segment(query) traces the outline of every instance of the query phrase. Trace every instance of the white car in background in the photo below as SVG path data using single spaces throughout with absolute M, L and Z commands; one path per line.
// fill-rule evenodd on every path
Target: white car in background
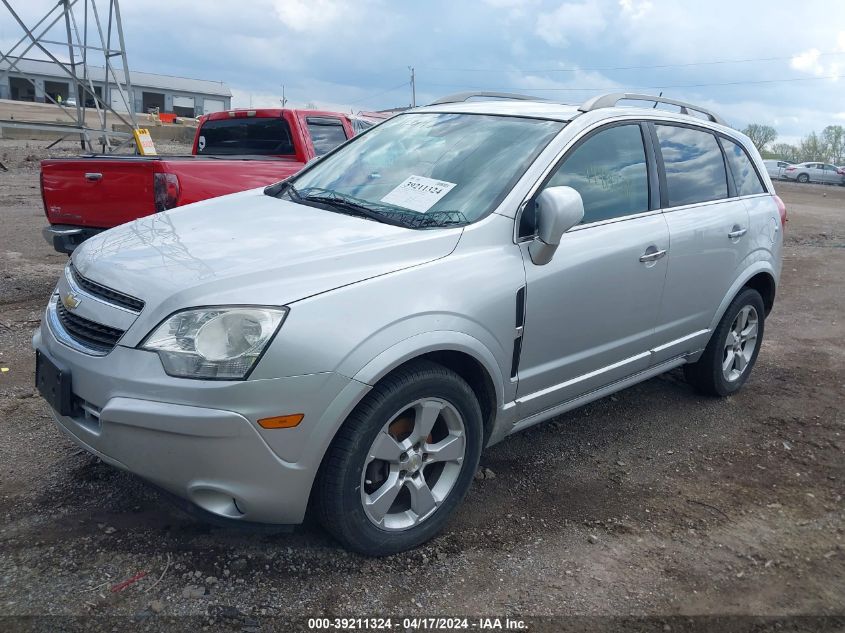
M 781 179 L 786 168 L 793 164 L 786 161 L 773 159 L 763 161 L 769 176 L 773 179 Z
M 817 183 L 837 184 L 841 185 L 845 184 L 845 169 L 829 164 L 814 162 L 806 162 L 787 167 L 783 173 L 783 179 L 795 180 L 800 183 L 819 182 Z

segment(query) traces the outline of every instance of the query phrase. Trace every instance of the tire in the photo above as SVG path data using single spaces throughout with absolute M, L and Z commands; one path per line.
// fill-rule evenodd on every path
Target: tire
M 756 362 L 764 334 L 765 308 L 762 298 L 758 291 L 746 287 L 734 299 L 725 312 L 700 359 L 696 362 L 684 366 L 684 371 L 687 381 L 700 392 L 709 395 L 723 397 L 737 392 L 746 382 Z M 753 349 L 749 350 L 750 334 L 746 334 L 745 343 L 734 338 L 729 342 L 728 337 L 740 330 L 750 333 L 750 321 L 756 320 L 756 330 L 754 330 Z M 746 327 L 738 327 L 741 312 L 747 315 Z
M 810 179 L 808 174 L 804 173 L 798 175 L 797 180 L 800 183 L 805 184 L 809 183 Z
M 348 548 L 369 556 L 384 556 L 413 548 L 427 541 L 440 532 L 469 489 L 478 466 L 483 442 L 483 422 L 478 400 L 469 385 L 456 373 L 438 364 L 425 360 L 419 360 L 395 371 L 380 381 L 347 418 L 327 450 L 316 483 L 315 509 L 317 518 L 327 531 Z M 435 420 L 425 435 L 426 419 Z

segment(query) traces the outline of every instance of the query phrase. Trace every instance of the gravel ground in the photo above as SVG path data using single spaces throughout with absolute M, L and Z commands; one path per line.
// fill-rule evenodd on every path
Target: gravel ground
M 845 188 L 779 183 L 777 187 L 789 210 L 783 280 L 754 374 L 740 394 L 720 401 L 694 395 L 679 372 L 669 373 L 529 430 L 487 451 L 469 497 L 443 535 L 415 551 L 377 560 L 346 552 L 311 523 L 290 534 L 209 526 L 182 512 L 142 480 L 107 466 L 65 440 L 50 421 L 46 404 L 34 394 L 31 336 L 66 257 L 53 252 L 39 234 L 45 222 L 38 191 L 38 159 L 47 156 L 44 142 L 0 141 L 0 205 L 0 367 L 0 433 L 0 615 L 134 616 L 142 621 L 180 622 L 165 616 L 195 615 L 202 625 L 227 621 L 250 629 L 261 616 L 513 615 L 654 616 L 741 615 L 842 615 L 845 592 L 845 525 L 843 521 L 845 353 Z M 77 152 L 69 143 L 53 156 Z

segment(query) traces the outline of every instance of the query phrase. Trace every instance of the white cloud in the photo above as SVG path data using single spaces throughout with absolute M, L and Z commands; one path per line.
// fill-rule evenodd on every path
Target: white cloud
M 653 8 L 653 3 L 649 0 L 619 0 L 619 4 L 624 14 L 633 19 L 634 20 L 638 20 L 650 13 Z
M 322 31 L 340 21 L 354 10 L 357 10 L 353 4 L 335 0 L 275 0 L 274 6 L 277 16 L 289 29 L 300 32 Z
M 537 19 L 536 32 L 544 41 L 553 46 L 564 47 L 568 45 L 571 40 L 581 40 L 596 36 L 604 30 L 607 24 L 604 16 L 598 5 L 592 1 L 583 3 L 563 3 L 552 11 L 540 14 Z
M 484 3 L 492 7 L 499 9 L 514 9 L 519 8 L 526 4 L 526 0 L 484 0 Z
M 825 68 L 820 62 L 821 51 L 816 48 L 812 48 L 797 55 L 792 58 L 790 63 L 791 67 L 797 70 L 808 72 L 817 76 L 821 76 L 825 74 Z
M 845 31 L 840 31 L 836 37 L 836 49 L 826 55 L 817 48 L 810 48 L 792 57 L 789 65 L 794 69 L 814 75 L 818 77 L 827 77 L 836 81 L 843 65 L 839 62 L 836 53 L 845 53 Z

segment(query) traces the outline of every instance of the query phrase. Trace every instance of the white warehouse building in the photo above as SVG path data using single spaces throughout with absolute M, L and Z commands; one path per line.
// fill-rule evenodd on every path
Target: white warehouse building
M 128 101 L 134 105 L 135 112 L 146 113 L 157 107 L 160 112 L 174 113 L 179 116 L 190 117 L 230 109 L 232 94 L 227 85 L 222 82 L 130 71 L 131 88 Z M 54 100 L 66 101 L 71 96 L 72 82 L 55 62 L 30 59 L 21 59 L 13 70 L 7 72 L 9 65 L 6 61 L 0 68 L 0 99 L 8 99 L 35 102 L 51 102 L 47 95 Z M 128 110 L 111 76 L 109 95 L 105 95 L 105 67 L 88 66 L 88 70 L 97 98 L 120 113 Z M 76 96 L 80 104 L 94 107 L 93 97 L 87 93 Z M 115 69 L 116 78 L 123 84 L 124 78 L 122 70 Z

